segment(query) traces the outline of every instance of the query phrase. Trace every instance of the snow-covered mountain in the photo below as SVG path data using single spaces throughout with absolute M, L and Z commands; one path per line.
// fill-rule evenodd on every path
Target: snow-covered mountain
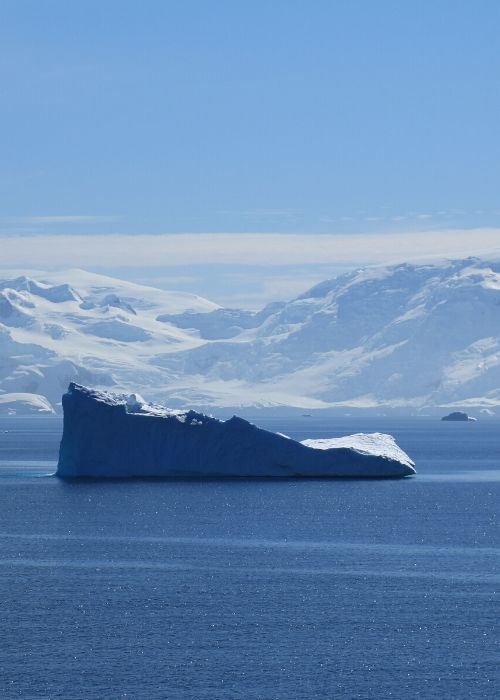
M 68 270 L 63 273 L 43 274 L 38 281 L 24 275 L 10 279 L 5 276 L 0 282 L 0 412 L 7 412 L 18 410 L 44 411 L 60 404 L 62 394 L 72 379 L 101 387 L 138 385 L 148 387 L 166 386 L 169 378 L 168 370 L 156 366 L 154 360 L 157 355 L 194 347 L 202 343 L 196 333 L 156 320 L 161 313 L 207 312 L 217 309 L 217 305 L 198 296 L 177 292 L 168 292 L 78 270 Z M 50 401 L 48 409 L 39 402 L 39 394 Z M 12 394 L 23 393 L 22 405 Z M 33 395 L 31 403 L 28 395 Z
M 274 303 L 258 312 L 224 309 L 196 296 L 161 291 L 79 271 L 45 275 L 37 281 L 24 277 L 0 282 L 0 392 L 27 392 L 44 396 L 55 406 L 69 380 L 126 391 L 135 389 L 148 398 L 176 405 L 251 406 L 283 405 L 310 408 L 426 410 L 433 407 L 475 407 L 494 410 L 500 403 L 500 263 L 470 259 L 433 265 L 402 265 L 359 270 L 322 283 L 290 302 Z
M 198 397 L 204 390 L 207 397 L 218 393 L 223 401 L 232 393 L 248 399 L 311 407 L 349 406 L 368 409 L 384 406 L 406 410 L 429 406 L 474 406 L 493 407 L 500 404 L 500 264 L 468 259 L 440 265 L 402 265 L 359 270 L 319 284 L 289 303 L 273 305 L 254 315 L 219 309 L 208 314 L 187 314 L 163 318 L 183 328 L 196 328 L 208 343 L 183 353 L 170 355 L 164 364 L 184 378 L 185 397 L 189 399 L 193 385 Z M 197 381 L 185 380 L 197 374 Z M 225 340 L 213 341 L 217 335 Z

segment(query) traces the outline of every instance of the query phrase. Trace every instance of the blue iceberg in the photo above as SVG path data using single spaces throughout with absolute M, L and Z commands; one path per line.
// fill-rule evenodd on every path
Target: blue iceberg
M 285 436 L 262 429 L 239 417 L 223 421 L 192 410 L 186 411 L 170 409 L 145 402 L 137 395 L 125 396 L 91 389 L 72 382 L 63 397 L 64 423 L 57 473 L 61 478 L 133 478 L 156 477 L 169 478 L 248 477 L 362 477 L 367 478 L 402 477 L 415 473 L 414 464 L 405 452 L 400 449 L 389 434 L 362 434 L 324 440 L 307 440 L 299 442 Z

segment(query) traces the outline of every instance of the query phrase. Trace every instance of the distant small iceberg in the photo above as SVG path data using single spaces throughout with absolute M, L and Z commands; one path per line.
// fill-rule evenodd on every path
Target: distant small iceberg
M 362 434 L 332 439 L 296 441 L 285 436 L 262 429 L 237 416 L 224 421 L 193 411 L 175 410 L 144 402 L 139 395 L 124 396 L 91 389 L 72 383 L 63 398 L 64 424 L 57 473 L 61 478 L 134 478 L 157 477 L 167 478 L 272 477 L 360 477 L 367 478 L 400 477 L 415 474 L 414 462 L 398 447 L 392 436 L 383 434 Z
M 477 418 L 470 416 L 465 412 L 460 411 L 456 411 L 449 414 L 441 418 L 442 421 L 449 421 L 476 422 Z

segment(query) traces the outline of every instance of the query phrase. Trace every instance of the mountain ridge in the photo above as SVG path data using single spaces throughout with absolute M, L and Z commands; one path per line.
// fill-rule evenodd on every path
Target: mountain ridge
M 45 273 L 37 280 L 26 277 L 0 281 L 0 395 L 13 391 L 41 394 L 54 406 L 70 381 L 141 392 L 148 398 L 179 406 L 224 407 L 281 406 L 310 409 L 419 412 L 440 407 L 475 407 L 492 410 L 500 406 L 500 262 L 470 258 L 435 264 L 407 264 L 363 268 L 320 283 L 288 302 L 275 302 L 256 312 L 223 308 L 194 295 L 163 291 L 80 271 Z M 21 362 L 10 357 L 25 357 Z

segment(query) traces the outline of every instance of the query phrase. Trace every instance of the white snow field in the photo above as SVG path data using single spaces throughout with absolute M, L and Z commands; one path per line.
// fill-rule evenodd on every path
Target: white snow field
M 78 270 L 68 270 L 63 273 L 44 274 L 42 282 L 23 276 L 0 280 L 0 393 L 27 393 L 41 395 L 54 407 L 60 407 L 61 395 L 71 380 L 79 380 L 105 387 L 117 384 L 123 387 L 138 385 L 146 387 L 164 387 L 168 383 L 169 371 L 155 365 L 155 357 L 176 350 L 195 347 L 201 343 L 198 334 L 155 319 L 160 313 L 205 312 L 217 309 L 217 305 L 194 295 L 164 291 Z
M 22 414 L 51 414 L 55 413 L 54 409 L 45 397 L 37 394 L 25 393 L 8 393 L 4 394 L 0 394 L 0 415 L 5 414 L 11 415 Z
M 360 477 L 368 478 L 399 477 L 415 474 L 414 463 L 396 444 L 391 436 L 382 434 L 358 435 L 338 439 L 298 442 L 280 434 L 269 432 L 235 416 L 225 422 L 195 411 L 179 411 L 145 403 L 136 394 L 129 397 L 94 390 L 72 383 L 63 398 L 64 424 L 57 475 L 64 478 L 187 477 Z
M 193 295 L 159 290 L 77 270 L 37 274 L 37 281 L 24 276 L 0 281 L 0 393 L 31 393 L 43 396 L 59 411 L 61 395 L 70 381 L 126 392 L 138 391 L 148 399 L 175 406 L 214 407 L 291 406 L 309 410 L 316 408 L 416 411 L 442 408 L 496 412 L 500 406 L 500 262 L 471 258 L 443 263 L 366 268 L 323 282 L 291 301 L 274 303 L 257 312 L 221 308 L 209 301 Z

